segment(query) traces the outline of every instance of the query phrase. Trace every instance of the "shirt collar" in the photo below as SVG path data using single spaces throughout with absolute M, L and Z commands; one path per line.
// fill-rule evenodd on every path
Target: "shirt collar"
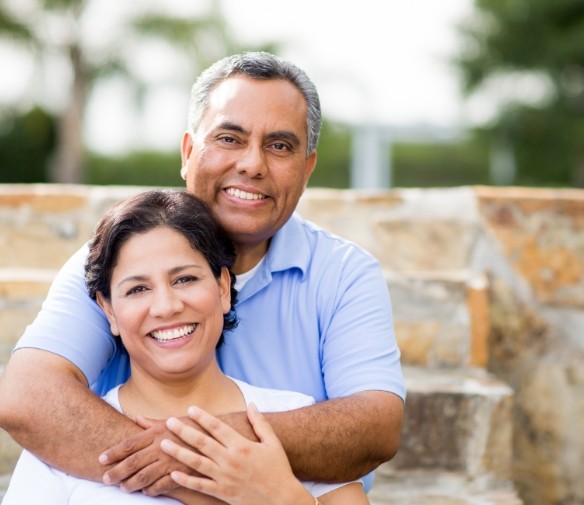
M 268 249 L 266 265 L 270 272 L 274 272 L 297 268 L 301 270 L 303 280 L 307 270 L 310 259 L 310 249 L 306 234 L 306 223 L 298 214 L 294 213 L 281 229 L 272 238 Z

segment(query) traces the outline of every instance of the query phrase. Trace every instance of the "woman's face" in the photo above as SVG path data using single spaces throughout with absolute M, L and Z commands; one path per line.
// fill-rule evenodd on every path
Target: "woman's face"
M 147 232 L 134 235 L 121 247 L 111 280 L 111 300 L 106 300 L 98 293 L 98 301 L 106 313 L 113 333 L 120 336 L 130 356 L 132 363 L 132 374 L 145 373 L 151 376 L 164 379 L 199 373 L 215 360 L 215 349 L 223 328 L 223 315 L 230 310 L 230 277 L 227 269 L 223 269 L 220 279 L 215 278 L 204 256 L 197 250 L 193 249 L 187 239 L 180 233 L 167 227 L 158 227 Z

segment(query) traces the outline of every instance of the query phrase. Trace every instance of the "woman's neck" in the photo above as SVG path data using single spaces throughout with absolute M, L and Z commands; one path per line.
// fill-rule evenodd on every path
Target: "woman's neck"
M 220 370 L 218 365 L 207 369 L 196 377 L 187 377 L 179 379 L 156 378 L 137 370 L 132 369 L 131 377 L 119 390 L 119 399 L 123 412 L 129 417 L 134 419 L 138 414 L 153 419 L 165 419 L 172 416 L 185 416 L 188 406 L 195 405 L 215 415 L 245 410 L 245 401 L 237 385 Z

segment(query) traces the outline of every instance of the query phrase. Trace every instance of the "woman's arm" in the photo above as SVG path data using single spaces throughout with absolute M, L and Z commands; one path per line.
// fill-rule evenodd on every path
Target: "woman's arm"
M 361 483 L 354 482 L 342 486 L 318 497 L 318 500 L 321 505 L 369 505 L 370 503 Z

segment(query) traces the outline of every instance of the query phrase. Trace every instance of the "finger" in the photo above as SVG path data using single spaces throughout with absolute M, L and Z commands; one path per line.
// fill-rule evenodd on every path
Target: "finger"
M 142 450 L 127 457 L 104 473 L 103 480 L 104 483 L 110 485 L 117 485 L 124 481 L 126 481 L 144 468 L 152 464 L 157 460 L 156 453 L 152 451 L 146 451 Z M 146 485 L 152 484 L 151 482 L 147 482 Z
M 195 452 L 194 450 L 187 449 L 172 441 L 167 439 L 166 439 L 161 442 L 161 447 L 163 451 L 193 470 L 202 475 L 208 477 L 212 477 L 216 472 L 218 465 L 212 460 Z
M 153 420 L 138 414 L 136 417 L 135 422 L 141 427 L 145 429 L 147 429 L 155 425 L 157 423 Z
M 251 425 L 260 443 L 263 443 L 271 445 L 281 445 L 279 440 L 270 424 L 265 417 L 258 410 L 254 403 L 250 403 L 247 408 L 247 415 Z
M 144 436 L 144 432 L 125 440 L 117 444 L 100 454 L 99 461 L 102 465 L 115 464 L 125 459 L 130 455 L 135 453 L 149 446 L 152 440 L 150 435 Z
M 218 498 L 218 488 L 217 483 L 210 479 L 203 477 L 191 476 L 185 473 L 178 471 L 173 471 L 170 475 L 171 479 L 178 484 L 183 487 L 209 495 Z
M 208 456 L 214 453 L 214 459 L 220 457 L 222 451 L 226 448 L 211 436 L 209 436 L 197 429 L 187 425 L 177 418 L 169 418 L 167 421 L 167 428 L 189 446 L 199 452 Z
M 188 415 L 192 419 L 211 435 L 212 438 L 226 447 L 235 440 L 239 440 L 243 437 L 232 428 L 207 412 L 195 406 L 190 406 L 187 411 Z
M 143 489 L 143 493 L 149 496 L 155 496 L 166 495 L 178 487 L 176 482 L 171 479 L 170 475 L 166 475 L 159 479 L 149 486 Z
M 163 473 L 161 466 L 157 461 L 144 467 L 127 479 L 120 483 L 120 488 L 124 491 L 130 493 L 142 490 L 150 486 L 160 478 Z

